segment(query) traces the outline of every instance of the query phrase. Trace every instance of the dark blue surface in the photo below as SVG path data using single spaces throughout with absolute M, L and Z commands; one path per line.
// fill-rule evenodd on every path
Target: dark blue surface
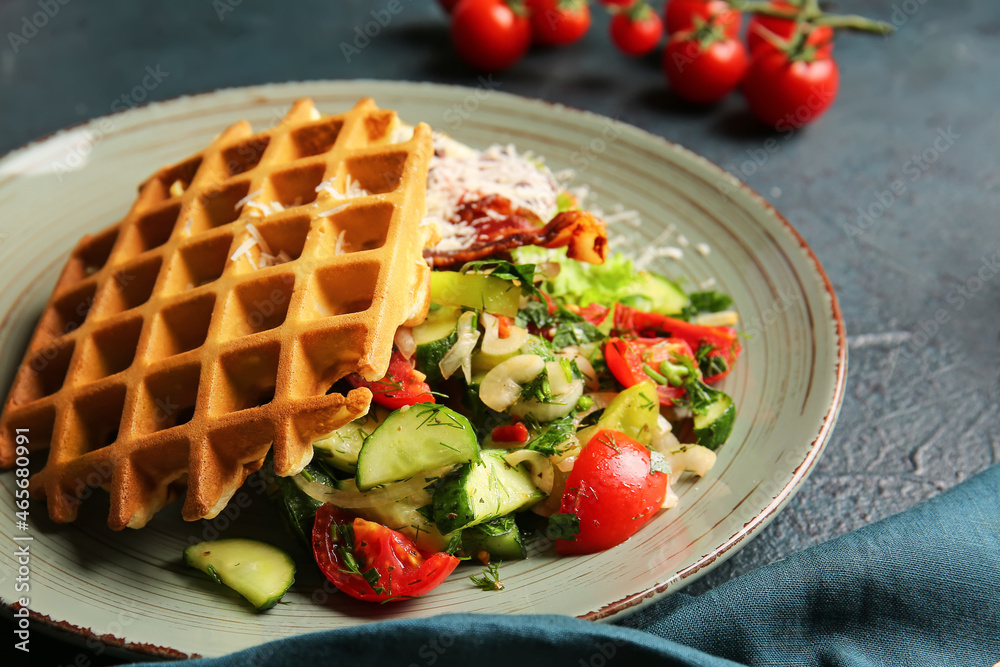
M 625 621 L 620 627 L 555 616 L 455 615 L 330 631 L 268 644 L 223 658 L 194 661 L 190 667 L 290 666 L 328 662 L 339 666 L 386 665 L 420 665 L 502 667 L 509 665 L 663 665 L 692 667 L 787 666 L 798 667 L 900 665 L 911 667 L 960 667 L 992 664 L 1000 655 L 1000 610 L 995 603 L 1000 581 L 1000 517 L 995 509 L 1000 492 L 1000 466 L 995 466 L 955 488 L 912 509 L 758 569 L 697 597 L 677 593 Z
M 894 513 L 946 489 L 1000 459 L 1000 279 L 986 267 L 1000 258 L 1000 84 L 1000 3 L 988 0 L 843 0 L 840 9 L 898 22 L 900 31 L 891 38 L 843 35 L 835 47 L 842 74 L 840 99 L 820 122 L 790 137 L 763 132 L 747 117 L 739 95 L 708 111 L 689 108 L 668 93 L 655 58 L 633 61 L 617 55 L 606 38 L 606 19 L 595 9 L 595 26 L 584 41 L 567 49 L 535 52 L 513 69 L 495 77 L 501 90 L 568 104 L 621 119 L 683 144 L 730 170 L 774 203 L 814 248 L 837 289 L 850 336 L 850 375 L 842 416 L 828 449 L 788 509 L 736 556 L 687 590 L 703 593 L 735 576 Z M 0 153 L 68 125 L 118 109 L 143 97 L 151 101 L 218 88 L 297 79 L 344 78 L 415 79 L 475 85 L 477 75 L 458 63 L 448 45 L 445 19 L 430 0 L 401 0 L 404 9 L 348 64 L 339 45 L 388 3 L 381 0 L 274 3 L 230 0 L 159 3 L 69 1 L 14 53 L 8 33 L 19 33 L 39 8 L 36 0 L 7 0 L 0 5 Z M 78 655 L 98 665 L 105 657 L 58 646 L 32 664 L 72 664 Z M 161 72 L 157 84 L 146 68 Z

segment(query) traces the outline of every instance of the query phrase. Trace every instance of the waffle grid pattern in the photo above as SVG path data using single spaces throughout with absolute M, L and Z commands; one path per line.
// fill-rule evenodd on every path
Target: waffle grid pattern
M 311 440 L 365 413 L 371 398 L 367 389 L 353 390 L 345 396 L 326 392 L 336 380 L 353 371 L 375 380 L 386 372 L 396 327 L 422 315 L 420 294 L 429 272 L 420 255 L 431 234 L 422 227 L 427 170 L 432 150 L 430 129 L 420 124 L 407 142 L 389 143 L 397 116 L 365 99 L 347 114 L 320 118 L 310 100 L 299 100 L 276 128 L 255 135 L 245 121 L 230 127 L 202 153 L 161 171 L 141 186 L 138 200 L 122 223 L 80 242 L 72 254 L 36 330 L 0 420 L 0 452 L 4 466 L 13 465 L 15 428 L 30 428 L 34 442 L 52 440 L 46 467 L 31 479 L 32 494 L 47 498 L 50 516 L 57 521 L 72 521 L 88 486 L 111 488 L 110 527 L 140 527 L 186 485 L 185 519 L 215 516 L 273 446 L 276 473 L 294 474 L 311 459 Z M 251 236 L 250 223 L 271 250 L 290 261 L 260 267 L 261 245 L 255 244 L 242 256 L 231 259 Z M 318 186 L 326 180 L 341 194 L 352 181 L 369 194 L 343 199 Z

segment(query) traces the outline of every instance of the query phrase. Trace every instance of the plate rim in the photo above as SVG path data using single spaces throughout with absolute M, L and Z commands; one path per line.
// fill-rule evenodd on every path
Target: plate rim
M 665 581 L 576 616 L 584 620 L 603 622 L 623 619 L 647 605 L 655 602 L 693 576 L 706 574 L 732 556 L 740 545 L 755 536 L 772 521 L 798 491 L 828 443 L 837 421 L 845 395 L 848 364 L 847 334 L 842 312 L 833 284 L 815 253 L 796 228 L 765 198 L 741 180 L 707 158 L 684 146 L 636 125 L 595 112 L 548 100 L 494 90 L 492 94 L 518 103 L 615 124 L 701 165 L 760 206 L 789 233 L 806 259 L 828 300 L 823 326 L 833 323 L 836 339 L 835 378 L 830 405 L 804 459 L 794 470 L 791 477 L 766 506 L 719 547 Z M 0 163 L 14 159 L 57 137 L 107 120 L 125 118 L 140 111 L 228 93 L 262 93 L 298 86 L 323 85 L 413 87 L 453 91 L 476 92 L 471 86 L 423 81 L 362 78 L 358 79 L 306 79 L 217 88 L 144 103 L 122 111 L 94 117 L 50 132 L 12 149 L 0 157 Z M 42 624 L 44 631 L 81 646 L 87 640 L 94 640 L 122 655 L 175 659 L 202 657 L 196 652 L 189 653 L 168 647 L 135 642 L 109 634 L 100 635 L 89 629 L 28 609 L 29 618 Z M 16 601 L 9 602 L 0 598 L 4 617 L 12 619 L 21 605 Z

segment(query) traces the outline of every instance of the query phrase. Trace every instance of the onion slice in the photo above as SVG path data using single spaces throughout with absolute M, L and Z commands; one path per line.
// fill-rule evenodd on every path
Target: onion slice
M 499 338 L 499 319 L 490 313 L 483 313 L 482 318 L 485 332 L 483 337 L 482 348 L 483 353 L 496 356 L 512 354 L 520 349 L 528 340 L 528 331 L 524 328 L 513 325 L 509 326 L 509 335 L 505 338 Z
M 525 449 L 519 449 L 508 454 L 504 458 L 507 463 L 513 466 L 523 463 L 528 467 L 531 473 L 532 481 L 539 490 L 548 495 L 552 492 L 554 481 L 554 471 L 552 463 L 545 455 L 537 451 Z
M 292 478 L 298 488 L 315 500 L 346 509 L 354 509 L 374 507 L 390 504 L 419 492 L 430 483 L 425 479 L 434 476 L 430 473 L 424 473 L 405 481 L 391 484 L 379 489 L 363 492 L 358 490 L 354 480 L 348 480 L 343 483 L 345 488 L 337 489 L 314 480 L 310 481 L 300 473 Z
M 471 383 L 471 361 L 472 353 L 481 334 L 473 323 L 476 316 L 474 312 L 469 311 L 462 314 L 458 321 L 457 328 L 457 341 L 441 360 L 439 365 L 443 378 L 447 379 L 457 370 L 461 367 L 467 383 Z
M 396 331 L 394 338 L 394 343 L 405 359 L 410 360 L 415 352 L 417 346 L 410 327 L 400 326 Z

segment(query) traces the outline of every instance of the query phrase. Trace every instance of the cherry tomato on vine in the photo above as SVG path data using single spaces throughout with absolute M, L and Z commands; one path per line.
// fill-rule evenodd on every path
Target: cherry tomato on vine
M 718 25 L 722 26 L 726 34 L 732 37 L 737 37 L 742 23 L 742 13 L 734 9 L 724 0 L 668 0 L 665 9 L 666 30 L 668 34 L 689 30 L 696 27 L 695 16 L 703 22 L 708 22 L 714 18 Z
M 451 36 L 459 55 L 472 66 L 482 70 L 493 71 L 506 69 L 522 58 L 529 48 L 531 39 L 531 24 L 520 0 L 461 0 L 456 7 L 452 16 Z
M 589 6 L 585 0 L 528 0 L 528 8 L 530 13 L 533 39 L 540 44 L 553 46 L 571 44 L 581 39 L 587 32 L 591 23 L 591 16 Z
M 612 40 L 620 51 L 631 56 L 642 56 L 652 51 L 658 45 L 663 33 L 663 27 L 661 19 L 649 6 L 639 2 L 634 10 L 626 10 L 615 15 L 611 22 L 610 29 Z
M 740 41 L 731 37 L 698 39 L 690 32 L 681 32 L 671 36 L 664 51 L 663 68 L 673 90 L 683 99 L 698 104 L 709 104 L 719 101 L 734 89 L 744 77 L 749 65 L 746 49 Z
M 759 15 L 754 15 L 749 22 L 747 36 L 747 46 L 751 54 L 755 54 L 758 48 L 768 48 L 775 51 L 775 47 L 767 39 L 768 31 L 781 39 L 786 40 L 790 39 L 795 31 L 795 21 L 778 17 Z M 806 46 L 816 47 L 815 56 L 825 58 L 832 56 L 834 31 L 830 26 L 814 26 L 806 25 L 804 29 L 808 32 L 805 41 Z M 798 9 L 794 4 L 778 0 L 774 4 L 779 7 L 793 10 Z
M 743 91 L 751 111 L 762 122 L 780 131 L 788 130 L 801 127 L 817 119 L 832 105 L 839 87 L 839 70 L 833 58 L 824 58 L 792 60 L 783 52 L 765 49 L 755 54 L 743 83 Z

